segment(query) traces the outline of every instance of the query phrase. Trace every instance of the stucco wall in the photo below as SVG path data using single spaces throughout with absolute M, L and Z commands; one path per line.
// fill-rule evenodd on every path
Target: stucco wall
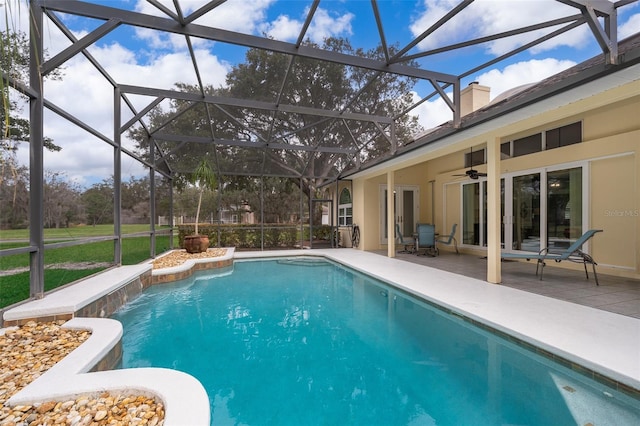
M 640 275 L 640 154 L 640 121 L 638 115 L 640 100 L 639 95 L 607 104 L 605 94 L 603 99 L 593 99 L 591 109 L 589 99 L 554 111 L 548 111 L 516 123 L 511 123 L 503 129 L 494 132 L 463 143 L 460 150 L 453 153 L 450 147 L 439 157 L 432 153 L 423 157 L 424 161 L 416 164 L 416 157 L 410 159 L 412 165 L 398 168 L 395 174 L 395 185 L 420 185 L 420 210 L 419 222 L 435 223 L 439 232 L 447 233 L 453 223 L 461 223 L 461 183 L 465 178 L 452 176 L 465 172 L 463 160 L 469 145 L 483 139 L 487 140 L 497 137 L 503 142 L 579 121 L 583 122 L 583 143 L 503 160 L 500 164 L 501 174 L 516 173 L 524 171 L 580 164 L 588 168 L 588 181 L 583 183 L 587 189 L 589 206 L 585 214 L 585 229 L 597 228 L 605 230 L 591 242 L 590 250 L 605 272 L 636 277 Z M 354 190 L 361 185 L 364 190 L 363 197 L 362 223 L 364 250 L 382 249 L 380 242 L 380 185 L 386 183 L 386 171 L 374 176 L 354 180 Z M 473 167 L 485 172 L 486 165 Z M 617 99 L 624 90 L 615 89 Z M 482 149 L 484 145 L 474 145 L 474 149 Z M 637 83 L 630 87 L 637 93 Z

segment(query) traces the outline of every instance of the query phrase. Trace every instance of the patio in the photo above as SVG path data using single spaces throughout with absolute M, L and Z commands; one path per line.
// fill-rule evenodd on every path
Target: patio
M 589 267 L 589 279 L 587 280 L 582 270 L 569 270 L 562 268 L 554 267 L 553 263 L 547 263 L 542 282 L 535 273 L 535 261 L 524 262 L 510 261 L 502 261 L 502 281 L 501 285 L 545 296 L 640 319 L 640 282 L 636 280 L 606 275 L 598 271 L 599 285 L 597 287 Z M 420 264 L 474 278 L 481 278 L 486 277 L 486 259 L 474 254 L 457 254 L 441 250 L 438 257 L 418 256 L 414 254 L 396 253 L 396 258 L 405 261 Z M 386 250 L 374 252 L 386 256 Z

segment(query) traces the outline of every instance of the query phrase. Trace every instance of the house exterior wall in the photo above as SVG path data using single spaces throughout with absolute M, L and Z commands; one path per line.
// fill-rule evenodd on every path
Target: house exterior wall
M 453 174 L 464 174 L 464 154 L 471 146 L 474 150 L 486 148 L 486 141 L 496 138 L 503 142 L 577 122 L 582 122 L 582 143 L 502 160 L 500 164 L 501 175 L 577 164 L 587 167 L 586 195 L 589 204 L 583 214 L 583 229 L 604 229 L 589 243 L 588 250 L 598 262 L 600 270 L 610 274 L 640 278 L 640 121 L 637 116 L 640 109 L 640 82 L 636 81 L 552 110 L 544 111 L 517 122 L 511 122 L 501 127 L 428 153 L 408 158 L 404 162 L 374 174 L 354 178 L 354 207 L 362 205 L 356 222 L 361 224 L 362 239 L 366 242 L 359 247 L 365 250 L 384 249 L 380 236 L 380 186 L 386 182 L 386 171 L 395 169 L 395 184 L 420 185 L 420 222 L 435 223 L 438 232 L 446 234 L 454 223 L 460 223 L 462 214 L 461 182 L 469 180 Z M 462 246 L 464 251 L 484 251 L 480 246 Z M 571 268 L 580 267 L 563 261 L 559 266 Z M 478 171 L 486 171 L 486 165 L 474 166 Z

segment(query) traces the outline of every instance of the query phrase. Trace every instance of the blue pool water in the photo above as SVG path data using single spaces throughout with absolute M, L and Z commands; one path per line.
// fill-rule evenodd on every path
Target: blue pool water
M 236 262 L 233 269 L 200 275 L 185 281 L 152 287 L 112 316 L 124 324 L 122 367 L 167 367 L 190 373 L 201 381 L 209 393 L 213 425 L 589 425 L 640 425 L 640 401 L 630 398 L 505 340 L 364 275 L 332 263 L 305 257 L 289 259 Z

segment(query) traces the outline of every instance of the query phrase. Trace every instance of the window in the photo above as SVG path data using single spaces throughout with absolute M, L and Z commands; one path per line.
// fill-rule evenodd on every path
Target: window
M 511 143 L 510 141 L 508 142 L 502 143 L 500 147 L 501 155 L 501 159 L 511 158 Z
M 562 147 L 582 142 L 582 122 L 576 122 L 571 124 L 552 129 L 522 138 L 502 143 L 500 147 L 502 160 L 503 159 L 525 155 L 541 151 Z M 543 145 L 543 134 L 544 136 L 544 148 Z
M 571 124 L 547 131 L 546 134 L 546 149 L 551 149 L 570 145 L 582 142 L 582 126 L 580 121 L 575 123 Z
M 339 200 L 338 211 L 338 226 L 348 226 L 352 225 L 352 202 L 350 192 L 347 188 L 343 188 L 340 194 Z
M 542 133 L 538 133 L 533 135 L 515 140 L 513 142 L 513 157 L 525 155 L 541 151 L 542 149 Z
M 483 149 L 477 151 L 473 151 L 469 153 L 465 153 L 464 161 L 465 165 L 464 167 L 467 168 L 479 165 L 485 164 L 485 150 Z

